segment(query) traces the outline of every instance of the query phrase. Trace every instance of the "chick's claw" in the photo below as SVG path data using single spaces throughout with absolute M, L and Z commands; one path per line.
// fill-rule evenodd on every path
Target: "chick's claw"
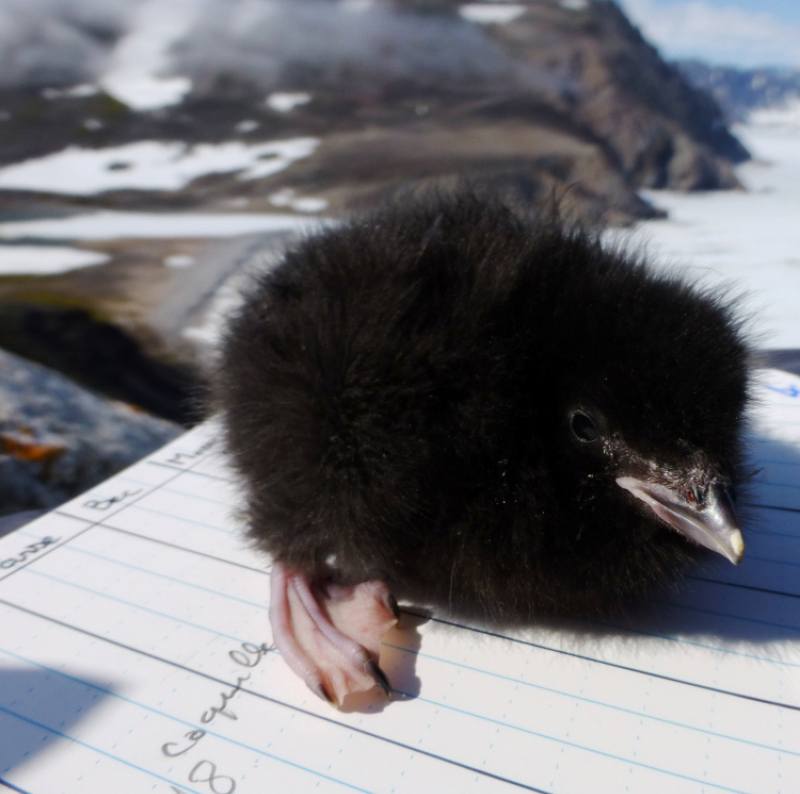
M 396 606 L 385 584 L 377 581 L 370 581 L 347 587 L 335 585 L 325 588 L 315 587 L 305 574 L 289 570 L 278 562 L 272 567 L 270 615 L 274 643 L 291 669 L 320 697 L 340 706 L 348 695 L 369 690 L 377 686 L 388 696 L 392 689 L 377 662 L 382 636 L 397 623 Z

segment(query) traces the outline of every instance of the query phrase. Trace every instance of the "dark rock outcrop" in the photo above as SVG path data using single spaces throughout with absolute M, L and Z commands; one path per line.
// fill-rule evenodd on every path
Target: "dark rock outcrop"
M 512 24 L 494 27 L 491 32 L 516 58 L 558 80 L 575 118 L 604 142 L 627 177 L 637 186 L 686 190 L 728 188 L 738 184 L 731 166 L 748 158 L 747 151 L 726 127 L 722 112 L 711 97 L 690 85 L 679 71 L 667 63 L 630 22 L 617 5 L 609 0 L 594 0 L 578 10 L 550 0 L 532 0 L 525 13 Z
M 164 361 L 145 350 L 142 344 L 114 324 L 98 319 L 85 309 L 21 303 L 0 302 L 0 347 L 64 373 L 91 390 L 136 406 L 140 409 L 173 422 L 189 426 L 199 419 L 197 404 L 200 388 L 198 376 L 188 364 Z

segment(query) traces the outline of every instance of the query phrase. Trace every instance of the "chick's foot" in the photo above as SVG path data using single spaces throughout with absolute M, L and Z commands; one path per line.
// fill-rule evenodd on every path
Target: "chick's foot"
M 274 643 L 291 669 L 298 674 L 315 694 L 339 706 L 347 695 L 379 687 L 389 696 L 390 685 L 378 662 L 381 637 L 397 623 L 396 605 L 386 585 L 379 581 L 369 581 L 348 587 L 336 585 L 316 586 L 306 576 L 275 562 L 272 568 L 270 614 Z

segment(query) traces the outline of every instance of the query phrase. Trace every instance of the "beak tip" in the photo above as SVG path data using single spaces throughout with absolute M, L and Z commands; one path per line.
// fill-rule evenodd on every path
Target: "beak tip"
M 745 548 L 744 540 L 740 531 L 737 531 L 731 538 L 731 549 L 732 553 L 731 558 L 731 562 L 735 565 L 739 565 L 743 559 Z
M 618 485 L 649 506 L 659 519 L 690 541 L 718 553 L 735 565 L 739 565 L 743 558 L 745 547 L 743 536 L 737 524 L 733 508 L 725 491 L 718 487 L 711 489 L 709 499 L 704 508 L 689 505 L 676 491 L 661 484 L 628 476 L 623 476 L 616 479 Z

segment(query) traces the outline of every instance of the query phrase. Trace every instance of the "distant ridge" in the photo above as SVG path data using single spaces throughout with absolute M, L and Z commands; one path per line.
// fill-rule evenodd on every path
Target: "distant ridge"
M 710 65 L 699 60 L 682 60 L 675 63 L 677 67 L 695 87 L 712 95 L 725 112 L 728 119 L 732 121 L 743 121 L 754 110 L 783 105 L 792 100 L 800 100 L 800 70 L 766 67 L 762 68 L 742 69 L 734 67 Z

